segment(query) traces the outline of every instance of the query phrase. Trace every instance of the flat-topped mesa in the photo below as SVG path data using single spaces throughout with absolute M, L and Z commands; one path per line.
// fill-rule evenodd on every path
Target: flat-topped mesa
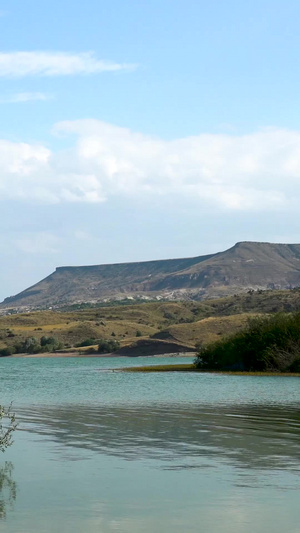
M 65 305 L 81 302 L 100 302 L 104 300 L 115 300 L 128 297 L 133 299 L 146 298 L 157 298 L 186 300 L 225 296 L 250 289 L 285 289 L 300 286 L 300 244 L 283 244 L 242 241 L 225 251 L 197 257 L 83 266 L 59 266 L 46 278 L 18 294 L 4 300 L 0 307 L 5 308 L 14 308 L 25 306 L 32 308 L 42 308 L 53 305 Z
M 187 267 L 210 258 L 216 254 L 207 254 L 209 255 L 195 257 L 185 258 L 163 259 L 143 261 L 136 262 L 116 263 L 112 263 L 96 265 L 70 266 L 64 266 L 56 267 L 55 271 L 66 270 L 71 270 L 82 269 L 91 270 L 95 269 L 98 270 L 113 269 L 123 269 L 133 268 L 135 269 L 140 268 L 143 270 L 154 270 L 158 269 L 169 270 L 177 270 L 181 268 L 187 268 Z

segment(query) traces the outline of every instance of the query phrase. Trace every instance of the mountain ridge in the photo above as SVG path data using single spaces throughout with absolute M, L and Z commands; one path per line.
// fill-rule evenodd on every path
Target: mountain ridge
M 79 266 L 61 266 L 48 276 L 42 280 L 14 296 L 7 298 L 0 304 L 0 308 L 17 308 L 22 307 L 37 308 L 55 305 L 65 305 L 84 302 L 98 303 L 109 300 L 132 299 L 200 300 L 228 295 L 251 289 L 288 289 L 300 286 L 300 244 L 286 244 L 262 242 L 242 241 L 227 250 L 211 254 L 187 258 L 169 259 L 125 263 Z

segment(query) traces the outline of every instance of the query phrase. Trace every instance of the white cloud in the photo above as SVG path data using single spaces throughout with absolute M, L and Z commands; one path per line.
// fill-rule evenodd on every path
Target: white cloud
M 20 77 L 37 75 L 42 76 L 60 76 L 82 74 L 88 74 L 126 70 L 132 70 L 136 65 L 118 63 L 97 59 L 92 52 L 80 53 L 55 52 L 35 51 L 18 51 L 14 52 L 0 52 L 0 77 Z
M 300 133 L 295 131 L 267 129 L 244 136 L 223 135 L 202 135 L 169 141 L 155 138 L 95 120 L 82 120 L 58 123 L 53 130 L 58 135 L 76 135 L 77 141 L 71 149 L 55 153 L 42 146 L 0 141 L 0 197 L 43 202 L 81 202 L 92 203 L 103 202 L 113 196 L 136 198 L 138 202 L 149 201 L 152 195 L 163 198 L 177 198 L 182 202 L 197 202 L 200 208 L 213 207 L 220 209 L 258 211 L 298 208 L 300 197 Z
M 25 103 L 31 101 L 45 101 L 53 99 L 53 96 L 50 95 L 45 93 L 37 92 L 24 92 L 20 93 L 16 93 L 6 97 L 1 97 L 0 95 L 0 103 Z

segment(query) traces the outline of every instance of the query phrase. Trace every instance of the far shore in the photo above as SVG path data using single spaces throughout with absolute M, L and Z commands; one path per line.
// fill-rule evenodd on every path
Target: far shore
M 87 354 L 75 352 L 68 352 L 64 353 L 54 352 L 51 353 L 47 352 L 48 353 L 26 354 L 14 354 L 7 357 L 18 358 L 51 358 L 49 359 L 56 358 L 89 358 L 98 357 L 96 358 L 107 357 L 111 358 L 113 357 L 117 357 L 116 355 L 112 354 Z
M 137 359 L 138 357 L 161 358 L 166 358 L 191 357 L 195 357 L 196 353 L 190 352 L 160 354 L 156 355 L 142 356 L 118 355 L 117 353 L 108 353 L 104 354 L 96 353 L 95 354 L 91 353 L 77 352 L 48 352 L 33 354 L 15 354 L 6 357 L 19 358 L 124 358 Z
M 208 373 L 241 376 L 269 376 L 292 377 L 300 377 L 300 373 L 284 372 L 273 372 L 267 371 L 263 372 L 259 371 L 251 371 L 209 370 L 197 369 L 193 363 L 189 362 L 190 363 L 183 363 L 140 366 L 122 367 L 114 369 L 123 372 L 145 373 L 166 372 L 181 372 Z M 26 354 L 15 354 L 5 357 L 10 358 L 93 358 L 115 358 L 136 360 L 140 357 L 152 359 L 167 358 L 173 358 L 175 359 L 179 357 L 194 358 L 196 354 L 190 352 L 169 354 L 171 353 L 146 356 L 137 356 L 119 355 L 114 353 L 100 354 L 88 354 L 76 352 L 55 352 L 51 353 Z

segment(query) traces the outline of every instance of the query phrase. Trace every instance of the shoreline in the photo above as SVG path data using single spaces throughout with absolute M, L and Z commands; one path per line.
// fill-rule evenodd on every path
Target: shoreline
M 139 357 L 160 358 L 165 358 L 192 357 L 194 358 L 196 354 L 192 352 L 172 353 L 152 355 L 146 356 L 142 355 L 140 356 L 120 355 L 113 353 L 102 354 L 98 353 L 92 354 L 94 353 L 64 352 L 54 352 L 50 353 L 46 352 L 45 353 L 29 354 L 14 354 L 4 357 L 15 358 L 72 358 L 115 358 L 138 359 Z
M 124 367 L 113 369 L 123 372 L 144 373 L 167 372 L 184 372 L 220 374 L 238 376 L 260 376 L 264 377 L 268 376 L 289 377 L 300 377 L 300 373 L 295 372 L 243 371 L 208 370 L 198 369 L 190 362 L 186 363 L 183 363 L 155 365 Z M 195 353 L 192 356 L 191 352 L 179 353 L 169 354 L 171 353 L 146 356 L 135 356 L 123 355 L 121 356 L 113 353 L 101 354 L 87 354 L 75 352 L 55 353 L 50 354 L 49 353 L 27 354 L 13 354 L 4 358 L 50 358 L 107 358 L 123 358 L 135 360 L 141 357 L 152 359 L 166 358 L 173 359 L 185 357 L 188 358 L 195 357 Z
M 218 374 L 238 376 L 259 376 L 263 377 L 267 376 L 290 377 L 300 377 L 300 373 L 294 372 L 272 372 L 268 371 L 264 372 L 260 371 L 242 371 L 208 370 L 198 369 L 193 365 L 188 363 L 184 364 L 164 365 L 156 365 L 136 367 L 121 368 L 120 371 L 129 372 L 145 373 L 162 372 L 189 372 L 206 374 L 207 373 L 214 374 Z
M 14 354 L 7 357 L 18 358 L 47 358 L 51 359 L 62 358 L 111 358 L 120 357 L 113 354 L 114 353 L 108 354 L 87 354 L 75 352 L 65 353 L 55 353 L 49 354 L 49 351 L 48 353 L 26 354 Z

